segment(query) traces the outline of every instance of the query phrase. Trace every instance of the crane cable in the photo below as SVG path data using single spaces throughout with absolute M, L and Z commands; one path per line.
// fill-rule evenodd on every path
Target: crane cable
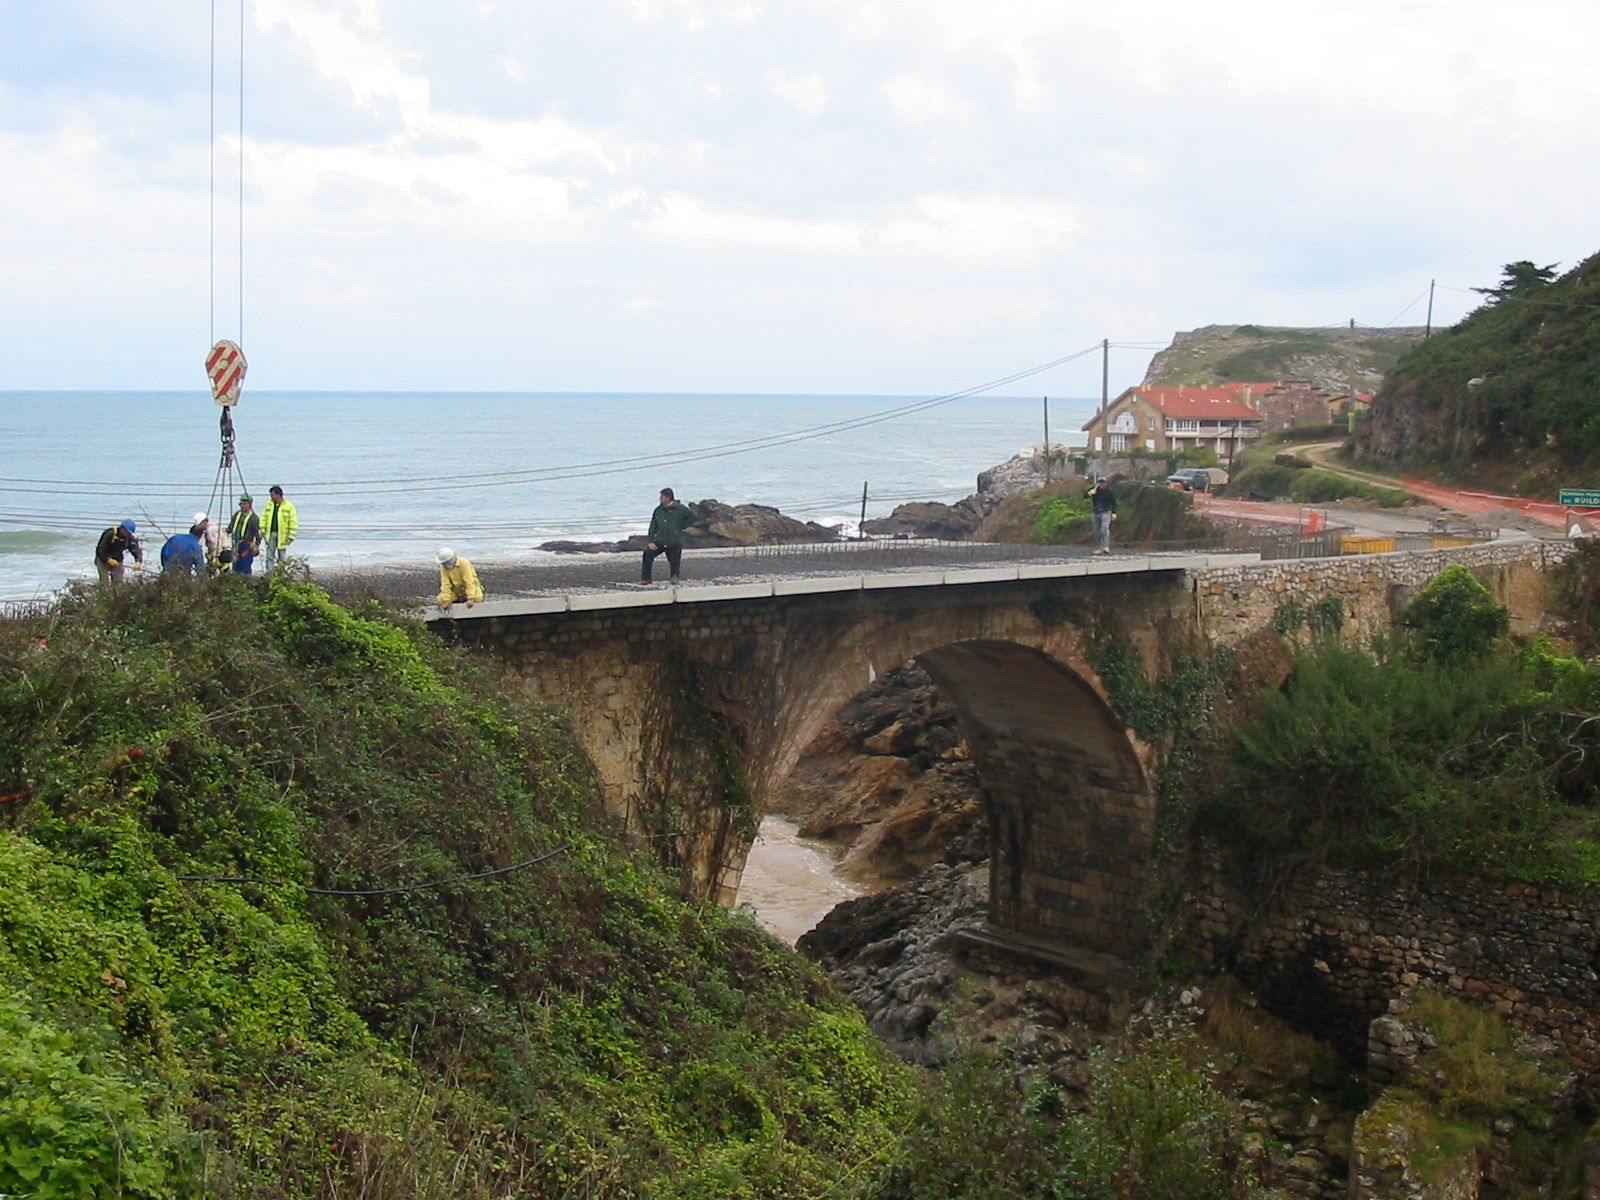
M 217 65 L 218 51 L 217 0 L 210 0 L 209 91 L 209 138 L 210 172 L 208 198 L 209 288 L 209 344 L 217 346 L 217 262 L 216 213 L 218 200 L 217 159 Z M 244 294 L 244 151 L 245 91 L 245 31 L 248 0 L 239 0 L 237 115 L 237 200 L 236 223 L 237 245 L 237 341 L 242 346 L 244 339 L 245 313 Z M 231 405 L 222 404 L 219 425 L 221 453 L 205 511 L 209 518 L 215 511 L 217 520 L 226 520 L 233 510 L 236 477 L 240 496 L 249 493 L 237 455 Z

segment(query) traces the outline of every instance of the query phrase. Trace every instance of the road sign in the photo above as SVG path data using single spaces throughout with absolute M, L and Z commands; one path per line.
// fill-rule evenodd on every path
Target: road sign
M 1564 488 L 1559 491 L 1558 499 L 1560 504 L 1571 507 L 1590 508 L 1600 508 L 1600 489 L 1572 489 Z
M 210 380 L 214 398 L 218 405 L 229 406 L 237 404 L 247 368 L 247 364 L 241 349 L 232 340 L 222 339 L 215 343 L 206 359 L 206 371 Z

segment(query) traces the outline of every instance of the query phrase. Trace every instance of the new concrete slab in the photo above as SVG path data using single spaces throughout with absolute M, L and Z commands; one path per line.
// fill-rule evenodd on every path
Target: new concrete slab
M 767 598 L 773 595 L 775 585 L 770 582 L 745 584 L 719 584 L 700 587 L 679 587 L 675 593 L 675 603 L 689 603 Z
M 877 573 L 862 577 L 861 586 L 866 589 L 916 588 L 942 585 L 944 580 L 943 572 L 935 571 L 902 571 Z
M 943 584 L 950 585 L 976 584 L 1015 581 L 1019 578 L 1017 567 L 976 568 L 954 569 L 943 573 Z
M 1151 569 L 1152 561 L 1147 555 L 1114 554 L 1094 557 L 1087 560 L 1084 573 L 1089 575 L 1110 574 L 1127 574 L 1147 572 Z
M 567 599 L 569 611 L 590 611 L 668 605 L 674 602 L 673 589 L 665 585 L 626 592 L 607 592 L 569 595 Z
M 824 577 L 781 579 L 775 580 L 771 587 L 773 596 L 810 594 L 861 590 L 863 583 L 862 576 L 849 576 L 847 577 Z
M 1086 574 L 1089 558 L 1052 563 L 1021 564 L 1017 569 L 1017 578 L 1024 580 L 1074 577 Z
M 462 603 L 454 604 L 448 613 L 433 605 L 424 610 L 423 618 L 426 623 L 444 620 L 472 620 L 499 617 L 511 617 L 568 611 L 568 596 L 556 596 L 515 598 L 482 601 L 469 609 Z

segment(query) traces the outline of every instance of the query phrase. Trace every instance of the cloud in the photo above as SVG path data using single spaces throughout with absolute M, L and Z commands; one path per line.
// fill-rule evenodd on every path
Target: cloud
M 1107 336 L 1136 341 L 1214 320 L 1387 321 L 1434 278 L 1463 286 L 1492 282 L 1506 260 L 1571 261 L 1594 250 L 1590 197 L 1600 188 L 1600 78 L 1586 60 L 1600 37 L 1600 6 L 1536 0 L 1510 19 L 1488 0 L 1332 0 L 1315 6 L 1231 0 L 1204 7 L 1153 0 L 1108 9 L 1020 0 L 609 0 L 438 5 L 435 0 L 252 0 L 247 34 L 245 282 L 261 386 L 492 386 L 559 377 L 564 386 L 758 389 L 800 380 L 820 390 L 945 391 Z M 25 186 L 0 190 L 0 248 L 15 286 L 0 301 L 0 386 L 68 386 L 112 377 L 69 347 L 86 327 L 110 331 L 122 383 L 189 382 L 193 326 L 211 323 L 207 232 L 216 217 L 227 293 L 236 289 L 230 51 L 220 56 L 219 198 L 211 200 L 207 30 L 179 0 L 87 1 L 18 10 L 0 47 L 0 155 Z M 609 324 L 635 319 L 627 356 L 607 352 Z M 348 348 L 382 345 L 381 361 L 361 371 Z
M 772 70 L 767 73 L 767 81 L 773 93 L 803 115 L 809 117 L 816 117 L 826 109 L 828 100 L 828 88 L 821 75 L 816 73 L 794 74 L 780 70 Z
M 970 124 L 976 116 L 971 105 L 959 92 L 940 81 L 914 72 L 902 72 L 887 82 L 884 86 L 895 114 L 906 121 L 918 124 Z

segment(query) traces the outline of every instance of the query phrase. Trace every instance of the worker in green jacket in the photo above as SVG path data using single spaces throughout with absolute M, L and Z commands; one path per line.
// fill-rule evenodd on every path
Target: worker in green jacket
M 653 512 L 647 535 L 647 546 L 643 553 L 640 584 L 645 585 L 651 584 L 653 563 L 656 557 L 664 553 L 668 559 L 671 584 L 679 581 L 685 528 L 695 520 L 688 506 L 677 502 L 672 488 L 664 488 L 660 493 L 660 502 Z

